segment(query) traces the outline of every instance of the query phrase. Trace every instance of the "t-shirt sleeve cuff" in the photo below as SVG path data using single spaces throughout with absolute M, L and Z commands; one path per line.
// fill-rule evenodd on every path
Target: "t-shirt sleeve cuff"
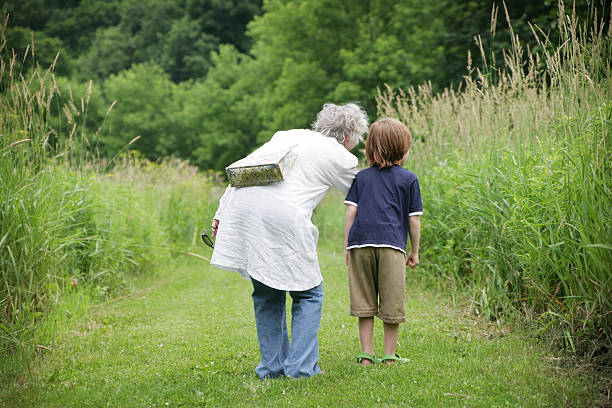
M 358 204 L 351 201 L 345 200 L 344 203 L 344 205 L 350 205 L 356 207 L 358 207 Z
M 423 211 L 417 211 L 409 213 L 409 216 L 412 216 L 423 215 Z

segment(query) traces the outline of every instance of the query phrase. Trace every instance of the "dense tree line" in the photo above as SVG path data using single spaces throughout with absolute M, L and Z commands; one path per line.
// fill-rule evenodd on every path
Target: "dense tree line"
M 449 1 L 445 0 L 304 0 L 179 0 L 7 0 L 1 10 L 11 15 L 6 37 L 9 46 L 22 57 L 33 35 L 36 55 L 42 66 L 52 64 L 58 50 L 61 54 L 55 68 L 60 92 L 56 97 L 58 107 L 71 97 L 86 95 L 89 79 L 94 81 L 85 124 L 102 156 L 113 156 L 137 136 L 141 136 L 133 146 L 152 159 L 170 155 L 187 158 L 203 168 L 221 169 L 270 138 L 275 130 L 308 126 L 323 102 L 360 101 L 373 119 L 376 115 L 375 96 L 382 84 L 404 88 L 430 81 L 434 90 L 458 85 L 466 72 L 468 49 L 474 68 L 484 63 L 474 37 L 481 36 L 488 64 L 503 60 L 502 50 L 511 42 L 502 1 L 492 0 Z M 532 48 L 537 46 L 527 22 L 533 22 L 546 34 L 557 22 L 557 1 L 508 0 L 506 4 L 515 33 Z M 576 1 L 577 14 L 587 16 L 592 5 L 602 0 Z M 50 120 L 60 129 L 67 128 L 66 118 L 59 107 Z M 496 8 L 498 15 L 496 30 L 491 30 L 491 14 Z M 116 104 L 107 116 L 107 108 L 115 100 Z

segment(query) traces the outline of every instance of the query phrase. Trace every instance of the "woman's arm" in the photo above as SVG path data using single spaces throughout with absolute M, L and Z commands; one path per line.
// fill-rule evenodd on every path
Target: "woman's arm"
M 347 207 L 345 219 L 345 240 L 344 244 L 345 250 L 345 261 L 348 266 L 348 253 L 347 249 L 348 243 L 348 236 L 357 214 L 357 207 L 348 203 Z
M 218 230 L 218 226 L 221 218 L 224 211 L 224 208 L 227 203 L 228 199 L 231 195 L 235 189 L 234 187 L 228 185 L 223 195 L 220 200 L 218 208 L 213 218 L 211 228 L 212 229 L 211 236 L 215 236 Z

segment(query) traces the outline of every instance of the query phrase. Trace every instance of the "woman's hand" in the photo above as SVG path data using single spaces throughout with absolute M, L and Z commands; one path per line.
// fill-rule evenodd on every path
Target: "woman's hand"
M 218 229 L 219 224 L 219 220 L 217 219 L 213 219 L 211 227 L 211 237 L 212 237 L 216 236 Z

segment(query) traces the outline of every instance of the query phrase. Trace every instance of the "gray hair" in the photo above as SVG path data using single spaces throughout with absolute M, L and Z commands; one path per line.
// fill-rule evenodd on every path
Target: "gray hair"
M 368 120 L 366 112 L 361 107 L 354 103 L 349 103 L 345 105 L 336 105 L 332 103 L 325 103 L 322 109 L 317 115 L 317 119 L 312 125 L 313 130 L 329 137 L 334 137 L 339 143 L 344 144 L 348 136 L 349 140 L 349 146 L 353 147 L 363 140 L 362 135 L 368 131 Z

